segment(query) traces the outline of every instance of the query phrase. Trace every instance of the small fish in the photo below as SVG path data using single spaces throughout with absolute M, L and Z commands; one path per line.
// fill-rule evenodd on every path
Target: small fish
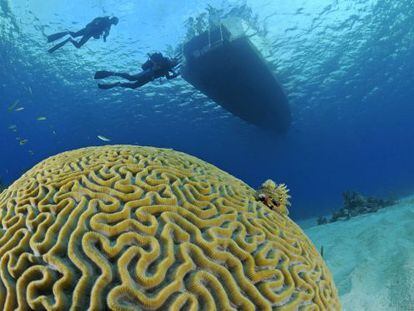
M 11 112 L 16 108 L 19 103 L 19 100 L 16 100 L 15 102 L 8 107 L 8 111 Z
M 28 141 L 28 139 L 23 139 L 19 141 L 19 145 L 21 146 L 25 145 Z
M 15 125 L 11 125 L 7 128 L 11 130 L 17 129 L 17 126 Z
M 39 117 L 38 116 L 37 121 L 43 121 L 47 120 L 47 118 L 42 116 L 43 117 Z
M 112 141 L 111 140 L 101 135 L 96 136 L 99 137 L 97 138 L 103 141 L 106 142 Z
M 18 112 L 24 110 L 24 107 L 18 107 L 20 108 L 16 108 L 15 111 Z
M 33 95 L 32 90 L 32 89 L 29 85 L 28 89 L 30 94 Z
M 34 152 L 31 150 L 28 151 L 30 155 L 34 155 Z

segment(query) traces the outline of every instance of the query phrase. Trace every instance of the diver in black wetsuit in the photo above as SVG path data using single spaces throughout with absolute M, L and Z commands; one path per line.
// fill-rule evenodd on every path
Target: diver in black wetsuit
M 81 47 L 91 38 L 99 39 L 102 35 L 105 43 L 108 36 L 112 25 L 117 25 L 120 20 L 116 17 L 100 17 L 96 18 L 82 29 L 80 31 L 74 32 L 69 31 L 61 32 L 47 36 L 48 42 L 52 42 L 57 40 L 67 35 L 70 35 L 70 37 L 53 47 L 54 48 L 49 49 L 49 53 L 51 53 L 62 47 L 67 43 L 70 42 L 77 48 Z M 73 38 L 80 37 L 82 36 L 81 40 L 79 41 L 74 40 Z
M 144 85 L 158 78 L 164 77 L 169 80 L 177 77 L 179 74 L 174 71 L 175 67 L 179 66 L 179 60 L 175 58 L 171 58 L 165 57 L 160 53 L 154 53 L 152 54 L 148 54 L 149 58 L 141 67 L 143 71 L 135 75 L 131 75 L 127 73 L 119 73 L 107 71 L 98 71 L 95 75 L 94 79 L 102 79 L 113 76 L 120 77 L 132 82 L 130 83 L 123 83 L 119 82 L 108 84 L 98 84 L 99 89 L 109 89 L 115 87 L 121 87 L 135 89 Z

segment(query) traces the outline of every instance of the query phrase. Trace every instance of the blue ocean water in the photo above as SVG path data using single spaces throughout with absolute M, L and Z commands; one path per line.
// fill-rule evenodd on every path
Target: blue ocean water
M 370 195 L 399 197 L 414 191 L 414 144 L 414 127 L 412 123 L 414 115 L 414 10 L 411 0 L 385 1 L 283 0 L 225 1 L 107 0 L 0 0 L 0 177 L 9 184 L 35 164 L 47 157 L 63 151 L 87 146 L 109 144 L 99 139 L 98 134 L 109 138 L 111 144 L 135 144 L 172 148 L 200 157 L 256 187 L 268 178 L 288 184 L 292 197 L 291 216 L 298 219 L 329 213 L 341 205 L 343 191 L 351 189 Z M 251 38 L 272 68 L 288 96 L 292 111 L 293 125 L 285 135 L 270 135 L 230 114 L 181 79 L 157 82 L 136 90 L 119 89 L 104 91 L 97 89 L 93 76 L 95 71 L 107 69 L 137 73 L 148 52 L 161 51 L 165 52 L 183 42 L 186 35 L 185 23 L 188 18 L 203 13 L 208 5 L 230 11 L 244 19 L 247 25 L 261 30 Z M 53 54 L 48 54 L 45 35 L 68 29 L 79 30 L 96 16 L 113 15 L 120 17 L 120 23 L 112 29 L 107 42 L 92 39 L 80 50 L 68 45 Z

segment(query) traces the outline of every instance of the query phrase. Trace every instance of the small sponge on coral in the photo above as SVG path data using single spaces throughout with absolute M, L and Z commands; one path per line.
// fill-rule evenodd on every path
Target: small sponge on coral
M 128 146 L 89 148 L 63 153 L 42 162 L 29 171 L 0 195 L 0 305 L 2 310 L 166 310 L 195 310 L 199 309 L 210 310 L 340 310 L 340 305 L 332 277 L 320 255 L 299 227 L 286 216 L 268 208 L 255 200 L 255 191 L 242 182 L 215 167 L 188 155 L 170 150 Z

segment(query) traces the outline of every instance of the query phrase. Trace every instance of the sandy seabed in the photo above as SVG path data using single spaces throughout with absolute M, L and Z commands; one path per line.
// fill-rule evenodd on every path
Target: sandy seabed
M 342 221 L 320 226 L 309 226 L 309 221 L 299 223 L 318 249 L 324 247 L 324 257 L 334 277 L 337 288 L 338 288 L 343 309 L 348 311 L 363 310 L 373 310 L 377 311 L 384 310 L 414 311 L 414 196 L 402 200 L 397 205 L 383 209 L 375 213 L 359 216 L 346 221 Z M 317 220 L 310 220 L 315 224 Z

